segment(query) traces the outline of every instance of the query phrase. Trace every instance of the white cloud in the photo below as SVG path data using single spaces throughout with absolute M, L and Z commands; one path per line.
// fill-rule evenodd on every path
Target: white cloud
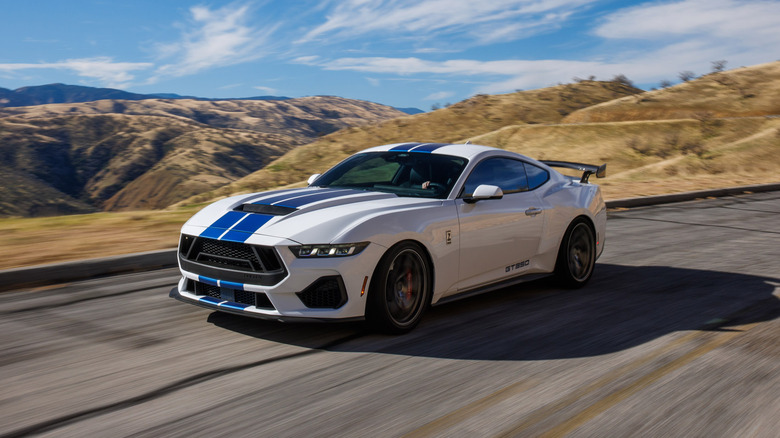
M 214 11 L 204 6 L 197 6 L 190 8 L 191 20 L 188 30 L 184 31 L 180 41 L 159 45 L 157 49 L 161 58 L 174 58 L 173 62 L 161 66 L 156 70 L 159 76 L 181 76 L 193 74 L 210 68 L 227 66 L 252 61 L 267 54 L 269 38 L 276 29 L 276 25 L 265 28 L 252 27 L 249 23 L 249 5 L 237 5 L 233 4 Z
M 346 39 L 364 35 L 387 34 L 418 38 L 436 34 L 467 36 L 474 42 L 481 43 L 512 40 L 558 26 L 568 18 L 568 14 L 593 0 L 495 0 L 485 1 L 463 0 L 348 0 L 339 2 L 327 15 L 326 22 L 309 31 L 299 42 L 321 39 Z
M 433 101 L 446 99 L 451 97 L 454 96 L 454 92 L 441 91 L 443 92 L 439 92 L 433 93 L 422 99 L 425 100 Z
M 153 68 L 153 63 L 144 63 L 114 62 L 112 58 L 108 57 L 96 57 L 92 58 L 71 59 L 50 63 L 26 63 L 0 64 L 0 71 L 6 71 L 11 72 L 35 69 L 54 69 L 69 70 L 82 77 L 95 79 L 103 86 L 119 88 L 127 86 L 136 77 L 129 72 Z
M 328 60 L 318 58 L 305 60 L 307 64 L 330 70 L 345 70 L 434 80 L 470 77 L 482 81 L 472 90 L 477 93 L 496 93 L 547 86 L 571 82 L 572 78 L 594 76 L 606 81 L 622 73 L 638 84 L 652 84 L 664 79 L 674 78 L 681 70 L 691 70 L 701 74 L 709 70 L 711 61 L 726 59 L 730 66 L 751 65 L 780 58 L 780 32 L 776 31 L 780 18 L 780 2 L 759 0 L 683 0 L 674 2 L 649 3 L 616 11 L 605 17 L 592 31 L 603 40 L 604 46 L 596 49 L 598 55 L 589 59 L 495 60 L 454 59 L 434 61 L 418 57 L 346 57 Z M 342 29 L 333 16 L 330 27 L 322 27 L 317 31 L 324 35 L 333 32 L 362 31 L 364 25 Z M 552 3 L 535 4 L 539 10 L 550 10 Z M 504 32 L 512 34 L 514 30 L 501 30 L 501 26 L 495 26 L 494 36 Z M 378 11 L 383 3 L 367 2 Z M 512 23 L 505 22 L 504 26 L 512 27 Z M 512 15 L 506 10 L 503 15 Z
M 277 93 L 277 90 L 273 88 L 264 86 L 254 86 L 253 88 L 261 91 L 269 95 L 272 95 Z
M 627 45 L 633 45 L 633 40 L 649 44 L 652 48 L 644 53 L 623 54 L 619 52 L 612 55 L 613 59 L 623 58 L 626 63 L 641 64 L 651 71 L 662 69 L 673 72 L 688 69 L 701 71 L 708 68 L 711 60 L 726 59 L 733 66 L 755 64 L 776 59 L 780 54 L 780 33 L 777 28 L 780 21 L 780 2 L 759 0 L 684 0 L 664 3 L 649 3 L 616 12 L 608 16 L 602 24 L 595 29 L 595 35 Z

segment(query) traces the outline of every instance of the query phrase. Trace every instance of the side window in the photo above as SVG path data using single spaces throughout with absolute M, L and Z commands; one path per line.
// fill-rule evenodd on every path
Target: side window
M 537 188 L 543 184 L 549 179 L 549 175 L 547 171 L 541 168 L 534 165 L 528 163 L 524 163 L 529 187 L 529 191 Z
M 521 161 L 505 158 L 490 158 L 479 163 L 468 177 L 464 186 L 462 196 L 467 197 L 472 195 L 474 191 L 479 185 L 486 184 L 499 186 L 505 194 L 520 192 L 528 190 L 528 183 L 524 166 Z

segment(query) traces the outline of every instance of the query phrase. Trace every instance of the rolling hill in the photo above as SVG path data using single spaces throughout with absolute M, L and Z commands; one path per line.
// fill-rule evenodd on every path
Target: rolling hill
M 235 193 L 261 190 L 305 181 L 309 175 L 321 172 L 356 151 L 375 145 L 407 141 L 458 142 L 508 126 L 520 124 L 534 125 L 559 123 L 565 116 L 579 109 L 642 92 L 641 90 L 615 82 L 582 81 L 578 83 L 500 95 L 478 95 L 472 98 L 433 112 L 402 117 L 370 125 L 345 129 L 323 137 L 309 144 L 295 149 L 266 167 L 224 187 L 187 199 L 187 203 L 196 203 Z
M 182 204 L 202 203 L 231 194 L 262 190 L 293 184 L 302 184 L 310 174 L 322 172 L 348 155 L 369 146 L 404 141 L 471 142 L 511 150 L 539 159 L 554 159 L 609 164 L 608 178 L 598 181 L 608 198 L 654 194 L 756 183 L 780 181 L 780 96 L 780 61 L 707 75 L 666 89 L 644 92 L 613 82 L 586 81 L 537 90 L 492 96 L 478 96 L 434 112 L 390 120 L 374 125 L 342 130 L 291 151 L 264 168 L 218 189 L 187 199 Z

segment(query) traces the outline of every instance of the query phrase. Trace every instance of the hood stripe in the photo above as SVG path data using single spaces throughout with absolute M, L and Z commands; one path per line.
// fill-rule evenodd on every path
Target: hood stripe
M 237 223 L 248 215 L 248 213 L 233 211 L 228 211 L 199 235 L 202 237 L 217 239 L 229 228 Z
M 288 199 L 293 197 L 298 196 L 309 193 L 312 189 L 295 189 L 291 190 L 287 190 L 281 194 L 277 194 L 273 196 L 268 196 L 264 197 L 255 195 L 254 199 L 252 199 L 251 203 L 256 204 L 263 204 L 270 205 L 281 200 Z
M 271 215 L 257 214 L 250 214 L 245 218 L 239 222 L 221 236 L 219 240 L 243 243 L 256 231 L 269 221 L 275 217 Z
M 328 190 L 324 192 L 320 191 L 316 193 L 308 194 L 279 201 L 273 204 L 285 207 L 294 208 L 299 208 L 309 204 L 321 201 L 338 198 L 358 193 L 362 193 L 364 192 L 350 189 L 342 189 L 340 190 Z

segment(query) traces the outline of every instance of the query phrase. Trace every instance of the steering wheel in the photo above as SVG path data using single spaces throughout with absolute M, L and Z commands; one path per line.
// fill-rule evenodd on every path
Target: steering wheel
M 427 188 L 429 189 L 433 189 L 437 192 L 442 192 L 446 191 L 446 186 L 443 184 L 435 182 L 429 182 Z

